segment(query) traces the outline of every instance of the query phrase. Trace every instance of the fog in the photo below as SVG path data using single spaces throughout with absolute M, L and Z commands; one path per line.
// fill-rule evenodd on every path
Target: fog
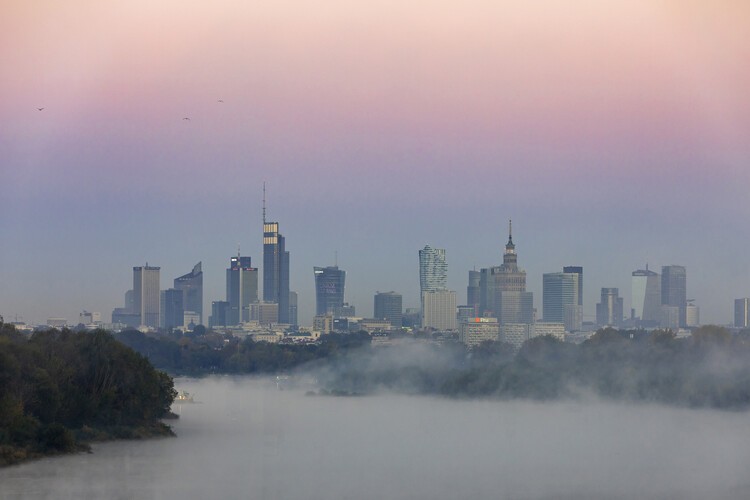
M 750 421 L 747 413 L 682 409 L 663 406 L 591 402 L 551 402 L 468 400 L 386 394 L 358 397 L 309 396 L 304 385 L 280 391 L 273 379 L 215 377 L 204 379 L 176 379 L 177 388 L 194 394 L 199 404 L 185 404 L 173 407 L 182 417 L 173 423 L 178 438 L 94 444 L 93 453 L 46 459 L 0 470 L 0 498 L 86 499 L 105 498 L 201 499 L 208 498 L 299 499 L 612 498 L 749 498 L 750 449 L 744 440 Z

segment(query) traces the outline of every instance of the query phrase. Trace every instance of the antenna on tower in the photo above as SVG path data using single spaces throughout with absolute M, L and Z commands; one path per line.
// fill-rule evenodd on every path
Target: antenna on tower
M 334 254 L 334 266 L 336 267 L 338 266 L 337 253 L 339 252 L 335 251 Z
M 512 238 L 512 221 L 513 220 L 509 219 L 509 238 Z
M 240 243 L 238 243 L 238 252 L 237 257 L 238 255 L 238 261 L 239 259 L 241 254 Z
M 263 182 L 263 203 L 262 208 L 263 224 L 267 223 L 266 222 L 266 189 L 265 182 Z

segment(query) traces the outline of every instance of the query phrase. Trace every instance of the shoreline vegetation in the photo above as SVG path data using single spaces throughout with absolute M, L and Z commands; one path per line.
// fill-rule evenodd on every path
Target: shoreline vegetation
M 41 331 L 29 336 L 17 332 L 12 325 L 0 323 L 0 467 L 47 456 L 90 451 L 90 442 L 120 439 L 139 439 L 174 435 L 171 428 L 161 420 L 173 416 L 170 407 L 176 394 L 171 376 L 155 369 L 146 358 L 119 342 L 107 331 L 75 332 L 66 329 Z
M 689 408 L 709 408 L 727 410 L 744 410 L 750 408 L 750 329 L 733 334 L 727 328 L 709 325 L 695 329 L 690 337 L 678 339 L 672 330 L 632 330 L 602 329 L 581 344 L 566 343 L 549 336 L 531 338 L 517 351 L 506 342 L 488 341 L 470 349 L 454 340 L 437 341 L 425 335 L 396 334 L 391 337 L 391 346 L 373 345 L 367 332 L 322 335 L 319 342 L 304 344 L 274 344 L 207 331 L 196 334 L 164 333 L 144 334 L 134 329 L 114 334 L 117 339 L 149 358 L 155 366 L 174 375 L 200 376 L 212 374 L 252 375 L 276 374 L 308 376 L 317 381 L 317 390 L 307 392 L 322 395 L 363 395 L 386 391 L 460 398 L 527 399 L 541 400 L 598 398 L 615 401 L 650 402 Z
M 89 451 L 89 442 L 116 439 L 135 439 L 175 435 L 162 420 L 178 417 L 169 410 L 177 394 L 171 376 L 240 375 L 279 375 L 290 388 L 301 379 L 315 380 L 315 390 L 307 390 L 307 395 L 360 396 L 386 391 L 464 399 L 472 398 L 549 400 L 597 398 L 611 401 L 657 403 L 680 407 L 743 410 L 750 408 L 750 330 L 732 334 L 724 327 L 706 326 L 696 329 L 689 338 L 677 338 L 671 330 L 630 330 L 602 329 L 581 344 L 564 343 L 552 337 L 536 337 L 526 342 L 518 351 L 504 342 L 488 341 L 470 349 L 454 340 L 402 333 L 391 335 L 389 345 L 375 345 L 367 332 L 323 335 L 319 341 L 303 344 L 257 342 L 207 330 L 184 335 L 177 332 L 145 334 L 137 330 L 80 332 L 51 329 L 24 336 L 11 325 L 0 323 L 0 466 L 52 455 Z

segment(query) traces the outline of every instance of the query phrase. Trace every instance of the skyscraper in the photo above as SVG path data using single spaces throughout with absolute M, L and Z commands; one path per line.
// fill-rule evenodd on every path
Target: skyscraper
M 577 275 L 578 302 L 577 302 L 579 306 L 583 307 L 583 266 L 563 266 L 563 273 L 572 273 Z
M 660 275 L 650 270 L 647 265 L 645 270 L 637 270 L 632 273 L 632 315 L 639 322 L 639 326 L 648 327 L 658 326 L 661 313 L 661 284 Z
M 174 279 L 174 289 L 183 291 L 183 303 L 184 311 L 190 313 L 196 313 L 199 317 L 199 324 L 203 324 L 204 319 L 202 314 L 203 308 L 203 282 L 202 263 L 198 262 L 189 273 Z
M 601 326 L 612 326 L 617 327 L 621 326 L 623 317 L 623 298 L 619 297 L 619 292 L 618 288 L 601 288 L 601 301 L 596 305 L 597 324 Z
M 686 284 L 686 267 L 677 265 L 670 265 L 668 266 L 662 266 L 661 293 L 661 302 L 662 306 L 671 306 L 679 308 L 679 326 L 682 327 L 686 326 L 686 307 L 687 303 Z
M 298 294 L 294 291 L 290 291 L 289 308 L 289 324 L 295 327 L 298 326 Z
M 526 272 L 517 266 L 517 256 L 512 238 L 512 222 L 509 220 L 509 234 L 503 257 L 503 265 L 482 269 L 480 273 L 480 315 L 490 314 L 498 319 L 501 324 L 510 323 L 533 323 L 533 294 L 526 291 Z
M 456 292 L 443 289 L 444 290 L 426 291 L 422 293 L 422 328 L 433 328 L 437 330 L 455 330 L 457 325 L 456 308 Z
M 581 307 L 578 302 L 581 298 L 579 292 L 579 273 L 560 272 L 543 274 L 543 322 L 564 323 L 566 331 L 577 331 L 581 329 L 582 317 Z
M 249 308 L 250 304 L 258 301 L 258 269 L 251 266 L 251 257 L 241 257 L 239 255 L 230 259 L 230 266 L 226 271 L 226 300 L 229 304 L 226 321 L 228 325 L 236 325 L 250 320 L 250 315 Z
M 738 328 L 746 328 L 750 327 L 750 298 L 742 298 L 734 300 L 734 326 Z
M 419 251 L 419 264 L 420 292 L 443 290 L 447 290 L 447 266 L 445 249 L 439 249 L 433 248 L 428 245 Z
M 330 266 L 328 267 L 314 267 L 314 272 L 316 296 L 316 315 L 337 314 L 343 306 L 344 302 L 344 294 L 346 273 L 337 266 Z
M 147 265 L 133 268 L 133 291 L 134 313 L 140 317 L 140 325 L 149 327 L 158 328 L 160 324 L 160 267 L 151 267 Z
M 172 328 L 181 328 L 185 326 L 184 321 L 184 291 L 173 288 L 161 292 L 161 327 L 169 329 Z
M 263 281 L 263 301 L 277 303 L 279 307 L 279 323 L 289 323 L 289 252 L 285 250 L 285 239 L 279 232 L 279 222 L 265 222 L 265 207 L 263 228 L 264 232 L 263 242 L 264 256 Z
M 481 290 L 480 286 L 481 276 L 481 271 L 470 270 L 468 275 L 467 298 L 467 305 L 474 308 L 474 317 L 479 314 L 481 299 Z
M 374 313 L 373 317 L 376 319 L 387 319 L 390 323 L 392 327 L 398 328 L 402 328 L 402 295 L 392 291 L 383 293 L 377 292 L 374 298 Z

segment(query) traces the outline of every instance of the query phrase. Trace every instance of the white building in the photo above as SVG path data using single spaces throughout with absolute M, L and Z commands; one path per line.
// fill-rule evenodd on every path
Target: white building
M 485 341 L 498 341 L 500 333 L 500 327 L 497 318 L 485 317 L 475 317 L 473 318 L 468 318 L 459 324 L 459 340 L 466 345 L 470 347 L 480 344 Z

